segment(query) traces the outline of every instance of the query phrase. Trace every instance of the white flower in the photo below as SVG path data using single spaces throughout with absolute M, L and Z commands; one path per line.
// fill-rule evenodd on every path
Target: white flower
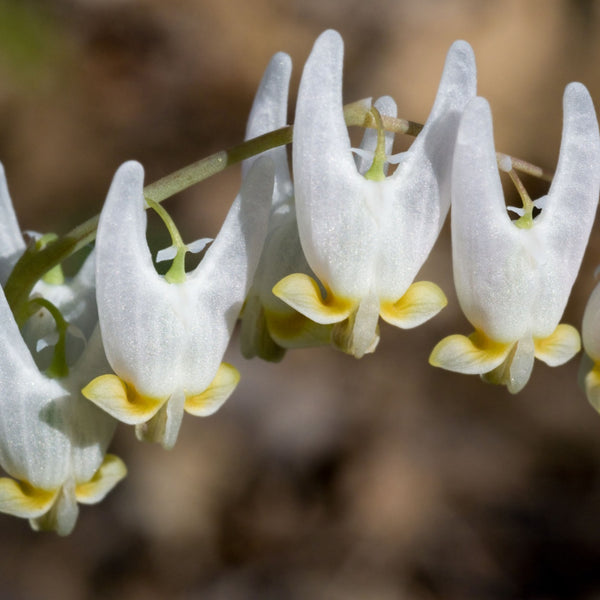
M 83 391 L 84 395 L 123 423 L 136 425 L 137 437 L 160 442 L 168 449 L 176 442 L 184 410 L 193 415 L 205 416 L 213 413 L 222 405 L 236 386 L 239 376 L 235 369 L 221 361 L 252 279 L 265 237 L 273 180 L 271 161 L 257 163 L 244 179 L 240 194 L 233 204 L 220 232 L 195 270 L 183 276 L 182 281 L 170 283 L 156 272 L 146 241 L 146 221 L 142 166 L 135 162 L 124 163 L 117 171 L 101 214 L 96 243 L 98 312 L 107 357 L 116 375 L 104 375 L 91 382 Z
M 378 318 L 400 327 L 415 327 L 435 315 L 447 302 L 439 287 L 429 282 L 412 282 L 431 250 L 447 213 L 449 202 L 449 174 L 458 119 L 468 101 L 475 95 L 475 67 L 471 47 L 464 42 L 456 42 L 450 50 L 434 106 L 424 128 L 408 151 L 396 158 L 398 165 L 391 177 L 385 177 L 384 166 L 390 160 L 380 148 L 371 167 L 364 175 L 357 170 L 343 114 L 342 97 L 343 44 L 340 35 L 330 29 L 319 37 L 305 66 L 299 92 L 294 130 L 293 157 L 297 217 L 303 251 L 319 282 L 304 274 L 291 274 L 275 286 L 274 293 L 304 315 L 320 324 L 334 324 L 333 339 L 338 347 L 358 357 L 373 350 L 378 341 Z
M 554 367 L 570 359 L 580 348 L 579 335 L 573 327 L 559 323 L 580 265 L 594 219 L 600 186 L 600 142 L 593 104 L 584 85 L 573 83 L 565 89 L 563 132 L 558 166 L 548 196 L 537 201 L 534 206 L 543 206 L 540 214 L 534 218 L 531 212 L 512 222 L 506 208 L 495 155 L 491 115 L 487 102 L 480 97 L 470 103 L 461 121 L 455 153 L 452 192 L 452 233 L 454 276 L 457 293 L 463 311 L 476 330 L 470 337 L 455 335 L 442 340 L 433 351 L 430 360 L 433 365 L 463 373 L 480 374 L 491 382 L 505 384 L 512 393 L 519 392 L 529 379 L 535 357 Z
M 0 464 L 10 477 L 0 478 L 0 511 L 29 519 L 33 528 L 54 530 L 63 536 L 71 532 L 78 515 L 77 502 L 91 504 L 100 501 L 126 473 L 125 465 L 116 456 L 104 455 L 117 423 L 82 397 L 80 391 L 82 384 L 107 368 L 98 329 L 94 332 L 95 321 L 93 260 L 89 260 L 72 282 L 58 285 L 38 282 L 31 297 L 32 315 L 24 327 L 29 349 L 12 315 L 4 294 L 0 290 L 0 385 L 2 389 L 0 412 Z M 0 169 L 0 211 L 3 221 L 0 237 L 0 270 L 4 282 L 25 248 L 6 185 L 4 171 Z M 74 340 L 69 328 L 75 329 L 84 340 Z M 52 376 L 40 372 L 41 362 L 47 367 Z M 36 353 L 41 341 L 46 353 Z
M 289 172 L 286 147 L 277 147 L 265 153 L 275 164 L 275 177 L 268 233 L 251 289 L 248 294 L 241 317 L 241 348 L 244 356 L 249 359 L 257 355 L 264 359 L 275 361 L 282 359 L 286 348 L 301 347 L 329 343 L 331 327 L 319 325 L 297 312 L 273 294 L 272 288 L 279 280 L 291 273 L 300 272 L 312 274 L 302 251 L 296 218 L 292 184 Z M 270 61 L 257 92 L 249 118 L 246 133 L 246 139 L 257 137 L 285 126 L 287 119 L 287 103 L 291 64 L 290 56 L 278 52 Z M 243 161 L 242 170 L 244 177 L 258 158 L 254 157 Z
M 0 478 L 0 511 L 29 519 L 34 529 L 55 530 L 62 535 L 70 534 L 78 514 L 77 502 L 88 504 L 99 502 L 126 473 L 125 465 L 115 456 L 104 454 L 114 432 L 115 421 L 81 396 L 80 389 L 89 379 L 103 369 L 98 363 L 105 364 L 98 330 L 89 342 L 86 349 L 67 377 L 58 379 L 48 377 L 40 372 L 22 338 L 2 292 L 0 300 L 0 384 L 3 390 L 2 405 L 0 412 L 0 464 L 12 478 Z

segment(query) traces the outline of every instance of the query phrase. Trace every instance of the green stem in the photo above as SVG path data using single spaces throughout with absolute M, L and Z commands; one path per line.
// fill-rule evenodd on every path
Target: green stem
M 187 252 L 187 247 L 184 243 L 178 230 L 174 222 L 163 206 L 153 200 L 146 198 L 147 205 L 154 210 L 159 216 L 167 228 L 171 238 L 172 244 L 176 251 L 176 254 L 169 269 L 165 275 L 165 280 L 169 283 L 182 283 L 186 280 L 185 263 L 185 256 Z
M 42 298 L 33 298 L 29 303 L 28 308 L 36 306 L 47 309 L 54 320 L 59 338 L 54 348 L 53 357 L 50 366 L 46 369 L 46 373 L 49 377 L 56 378 L 63 378 L 68 375 L 69 371 L 66 359 L 66 337 L 68 328 L 68 324 L 56 306 L 46 299 Z
M 377 126 L 377 142 L 371 166 L 365 174 L 365 178 L 374 181 L 381 181 L 385 179 L 385 165 L 386 161 L 385 146 L 386 139 L 385 136 L 385 131 L 382 120 L 382 116 L 376 108 L 372 107 L 372 114 Z
M 515 226 L 525 229 L 531 228 L 533 224 L 533 216 L 534 204 L 525 187 L 518 176 L 515 169 L 513 168 L 507 171 L 521 198 L 524 212 L 520 218 L 514 221 Z

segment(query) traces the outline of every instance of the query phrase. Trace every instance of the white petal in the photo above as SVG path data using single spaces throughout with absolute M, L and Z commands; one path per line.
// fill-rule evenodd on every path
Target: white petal
M 266 235 L 273 181 L 273 167 L 269 158 L 262 158 L 257 161 L 243 181 L 240 193 L 233 204 L 221 229 L 199 265 L 188 277 L 190 299 L 191 329 L 186 335 L 186 348 L 180 359 L 180 369 L 183 387 L 189 396 L 203 392 L 215 376 L 245 299 L 252 283 Z M 197 384 L 202 377 L 202 386 Z
M 163 405 L 155 415 L 147 422 L 136 425 L 136 436 L 142 441 L 160 443 L 165 449 L 169 450 L 173 448 L 177 440 L 183 417 L 184 411 L 185 395 L 181 390 L 177 390 Z
M 200 253 L 214 239 L 210 238 L 202 238 L 185 245 L 188 253 Z M 177 249 L 174 245 L 170 245 L 169 247 L 161 249 L 156 255 L 155 262 L 158 263 L 174 259 L 177 254 Z
M 534 346 L 532 338 L 529 335 L 518 341 L 516 349 L 509 368 L 509 380 L 507 383 L 507 388 L 510 393 L 517 393 L 522 390 L 529 380 L 534 364 Z
M 539 268 L 540 253 L 536 253 L 535 236 L 531 236 L 532 230 L 519 229 L 512 223 L 507 213 L 495 155 L 491 116 L 488 104 L 483 98 L 477 98 L 469 104 L 461 121 L 455 150 L 452 192 L 452 235 L 454 276 L 458 297 L 464 313 L 476 329 L 483 331 L 496 342 L 509 342 L 521 339 L 530 328 L 530 317 L 539 287 Z
M 203 251 L 207 246 L 209 244 L 213 241 L 213 238 L 201 238 L 186 245 L 187 251 L 193 254 L 199 253 Z
M 563 102 L 564 106 L 563 129 L 559 160 L 554 178 L 546 199 L 545 207 L 533 225 L 546 240 L 547 266 L 543 273 L 538 309 L 534 315 L 534 335 L 541 337 L 550 335 L 559 322 L 580 266 L 594 220 L 600 188 L 600 138 L 593 103 L 585 87 L 578 83 L 571 83 L 565 90 Z
M 450 187 L 451 179 L 453 150 L 461 117 L 467 105 L 476 96 L 476 68 L 473 50 L 466 41 L 456 41 L 451 46 L 448 52 L 439 86 L 432 109 L 422 131 L 417 137 L 406 154 L 406 167 L 412 178 L 429 177 L 429 169 L 433 170 L 440 197 L 427 195 L 422 200 L 429 210 L 433 210 L 438 220 L 438 230 L 442 226 L 449 207 L 451 191 Z M 402 169 L 397 170 L 393 176 L 402 180 L 404 174 Z M 423 182 L 423 188 L 428 187 Z
M 43 515 L 37 518 L 30 519 L 30 523 L 33 529 L 37 531 L 55 531 L 58 535 L 63 536 L 69 535 L 72 531 L 76 523 L 79 511 L 75 496 L 74 486 L 71 480 L 66 485 L 62 487 L 54 503 L 49 511 Z
M 4 286 L 12 269 L 17 261 L 25 250 L 25 244 L 14 210 L 8 189 L 4 168 L 0 162 L 0 285 Z
M 377 288 L 379 296 L 390 301 L 398 300 L 408 288 L 432 249 L 447 214 L 450 203 L 450 180 L 453 152 L 460 117 L 469 101 L 476 96 L 476 73 L 472 48 L 465 42 L 454 42 L 449 51 L 434 104 L 423 130 L 417 137 L 408 151 L 401 156 L 401 161 L 393 175 L 385 181 L 379 183 L 380 205 L 380 216 L 379 253 L 377 261 Z
M 177 248 L 173 245 L 171 245 L 158 251 L 156 255 L 155 262 L 158 263 L 174 259 L 177 254 Z
M 69 455 L 70 445 L 67 435 L 63 432 L 64 414 L 55 406 L 69 393 L 55 380 L 49 379 L 39 372 L 21 336 L 5 298 L 4 293 L 0 291 L 0 387 L 2 391 L 2 409 L 0 413 L 0 465 L 14 478 L 27 481 L 36 487 L 48 490 L 61 486 L 69 471 Z
M 71 445 L 71 466 L 74 479 L 76 483 L 87 482 L 102 464 L 107 448 L 111 441 L 116 427 L 116 421 L 109 415 L 81 395 L 81 390 L 91 379 L 108 371 L 109 367 L 104 352 L 99 328 L 97 326 L 77 363 L 73 366 L 67 379 L 62 381 L 64 387 L 71 391 L 68 401 L 64 407 L 65 419 L 68 426 L 65 430 L 68 434 Z
M 46 336 L 37 340 L 36 347 L 36 352 L 39 352 L 48 347 L 57 343 L 59 339 L 59 334 L 55 331 Z
M 187 284 L 168 284 L 155 270 L 146 240 L 146 213 L 144 209 L 143 182 L 143 169 L 139 163 L 129 162 L 121 166 L 115 175 L 100 217 L 96 243 L 97 265 L 97 292 L 99 319 L 107 357 L 114 371 L 123 379 L 131 383 L 143 396 L 166 397 L 172 393 L 177 382 L 181 358 L 185 351 L 187 338 L 193 333 L 190 326 L 195 299 L 189 296 Z
M 177 389 L 185 389 L 187 393 L 200 393 L 210 384 L 217 370 L 253 276 L 266 232 L 273 180 L 272 163 L 260 159 L 245 179 L 240 196 L 234 203 L 219 234 L 194 272 L 182 284 L 169 284 L 154 270 L 145 238 L 146 219 L 143 207 L 143 170 L 138 163 L 125 163 L 116 174 L 101 215 L 97 240 L 98 268 L 97 283 L 100 320 L 107 356 L 115 372 L 124 380 L 132 383 L 141 395 L 153 397 L 168 397 Z
M 319 36 L 305 65 L 300 85 L 296 112 L 293 151 L 293 164 L 298 225 L 303 249 L 309 264 L 319 279 L 330 287 L 334 293 L 345 297 L 360 298 L 368 293 L 376 248 L 378 200 L 372 198 L 370 185 L 357 171 L 343 114 L 342 87 L 343 43 L 337 31 L 329 30 Z
M 286 126 L 287 121 L 288 89 L 292 66 L 290 57 L 286 53 L 279 52 L 273 56 L 268 65 L 257 91 L 249 117 L 247 125 L 245 139 L 250 139 Z M 275 166 L 275 180 L 273 196 L 273 206 L 276 207 L 290 200 L 293 193 L 291 180 L 289 172 L 286 147 L 277 147 L 259 156 L 268 156 L 273 162 Z M 244 179 L 258 157 L 253 157 L 242 162 L 242 176 Z

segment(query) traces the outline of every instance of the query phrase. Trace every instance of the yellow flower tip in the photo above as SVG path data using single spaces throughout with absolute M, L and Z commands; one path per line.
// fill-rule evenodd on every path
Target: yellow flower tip
M 317 282 L 311 277 L 302 273 L 295 273 L 288 276 L 278 282 L 273 288 L 273 294 L 293 308 L 313 321 L 323 325 L 336 323 L 348 318 L 352 311 L 355 303 L 337 297 L 328 292 L 325 299 L 322 296 L 321 290 Z
M 96 378 L 83 388 L 81 392 L 84 396 L 116 419 L 126 424 L 137 425 L 150 420 L 167 400 L 166 398 L 155 398 L 144 396 L 137 392 L 133 386 L 127 384 L 116 375 L 108 374 Z
M 119 482 L 127 475 L 127 469 L 124 462 L 117 456 L 107 453 L 102 464 L 90 480 L 75 487 L 75 494 L 77 501 L 83 504 L 94 504 L 101 501 L 115 486 Z
M 496 342 L 488 338 L 481 332 L 476 331 L 468 337 L 461 335 L 451 335 L 440 341 L 434 348 L 429 358 L 429 363 L 433 366 L 456 372 L 467 374 L 483 374 L 493 370 L 503 362 L 509 353 L 513 344 Z
M 404 329 L 413 328 L 427 321 L 440 312 L 449 303 L 443 291 L 435 283 L 424 281 L 413 283 L 398 301 L 382 301 L 380 311 L 381 318 L 393 325 Z
M 552 367 L 561 365 L 568 361 L 581 350 L 581 339 L 579 333 L 575 327 L 567 324 L 559 324 L 553 333 L 546 338 L 534 340 L 535 352 L 536 357 Z
M 209 416 L 216 412 L 225 402 L 233 392 L 240 380 L 240 375 L 236 368 L 226 363 L 221 363 L 215 377 L 207 389 L 200 394 L 190 395 L 186 396 L 184 407 L 186 412 L 195 416 Z
M 50 510 L 58 494 L 59 489 L 53 490 L 44 490 L 34 487 L 26 481 L 17 481 L 10 478 L 0 478 L 0 512 L 23 518 L 34 519 L 41 516 Z

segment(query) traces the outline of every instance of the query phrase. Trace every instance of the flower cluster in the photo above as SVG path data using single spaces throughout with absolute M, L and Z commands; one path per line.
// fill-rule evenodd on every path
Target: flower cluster
M 535 356 L 553 367 L 567 361 L 581 348 L 577 329 L 560 321 L 588 241 L 600 190 L 600 138 L 592 101 L 583 85 L 572 83 L 565 90 L 563 134 L 557 171 L 547 196 L 531 201 L 517 176 L 510 157 L 495 152 L 490 109 L 486 101 L 476 96 L 476 68 L 471 46 L 457 41 L 450 48 L 430 116 L 407 152 L 393 154 L 397 108 L 390 96 L 353 104 L 367 128 L 359 148 L 352 148 L 342 98 L 343 42 L 334 30 L 319 36 L 302 74 L 294 122 L 292 182 L 285 146 L 273 147 L 244 159 L 242 186 L 216 238 L 185 244 L 166 210 L 145 193 L 143 166 L 127 161 L 116 172 L 99 219 L 95 246 L 74 278 L 66 281 L 59 266 L 48 265 L 45 276 L 29 289 L 18 310 L 9 300 L 7 280 L 17 278 L 15 266 L 53 246 L 53 236 L 21 235 L 2 170 L 0 177 L 0 375 L 4 392 L 0 414 L 0 464 L 9 477 L 0 478 L 0 511 L 29 519 L 32 527 L 68 534 L 75 524 L 79 503 L 97 503 L 127 473 L 122 460 L 106 452 L 118 421 L 135 427 L 137 438 L 174 447 L 184 413 L 206 417 L 220 408 L 239 382 L 238 370 L 222 360 L 238 318 L 241 322 L 241 345 L 244 356 L 280 361 L 288 349 L 328 344 L 358 358 L 377 349 L 380 319 L 401 328 L 417 327 L 437 314 L 448 302 L 437 284 L 414 280 L 429 254 L 451 207 L 454 280 L 461 307 L 475 330 L 470 336 L 450 335 L 434 348 L 429 362 L 442 368 L 483 377 L 516 393 L 529 381 Z M 257 93 L 245 133 L 248 141 L 285 128 L 291 60 L 280 52 L 270 62 Z M 590 401 L 600 410 L 600 287 L 591 298 L 583 321 L 583 342 L 589 358 L 583 376 Z M 152 257 L 146 239 L 147 209 L 157 211 L 171 234 L 172 246 Z M 523 208 L 506 207 L 499 172 L 507 171 L 522 196 Z M 194 270 L 186 272 L 185 255 L 209 246 Z M 165 275 L 159 275 L 154 262 L 173 261 Z

